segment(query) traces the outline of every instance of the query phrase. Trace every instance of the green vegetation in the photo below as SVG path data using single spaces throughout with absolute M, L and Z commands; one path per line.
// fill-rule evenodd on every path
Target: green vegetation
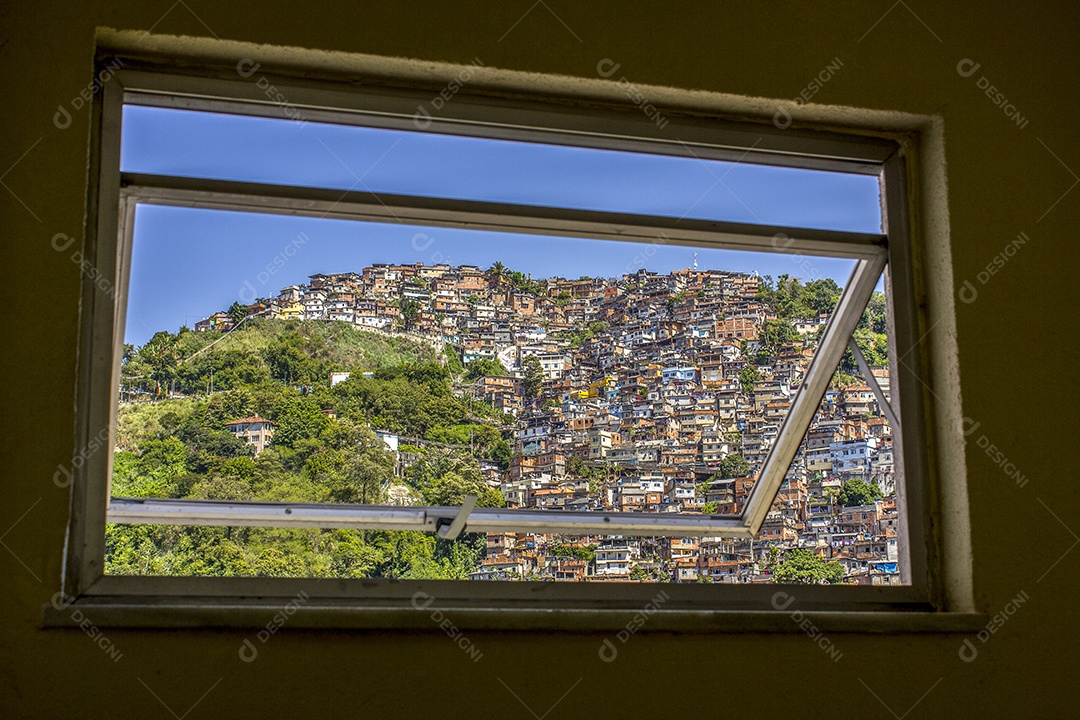
M 748 476 L 750 468 L 748 461 L 742 455 L 737 453 L 733 453 L 724 457 L 720 464 L 718 474 L 720 479 L 730 479 Z
M 454 347 L 449 344 L 444 344 L 443 355 L 445 360 L 447 369 L 450 371 L 451 375 L 457 375 L 461 373 L 463 369 L 463 365 L 460 357 Z
M 575 348 L 579 347 L 586 341 L 591 338 L 604 332 L 610 328 L 610 324 L 603 321 L 593 321 L 586 324 L 582 323 L 578 323 L 574 330 L 564 331 L 556 334 L 555 337 L 567 340 L 570 347 Z M 569 295 L 566 300 L 569 301 Z M 557 297 L 556 302 L 559 302 Z
M 552 555 L 560 557 L 571 557 L 583 560 L 587 563 L 592 563 L 595 559 L 595 551 L 597 546 L 594 544 L 590 544 L 582 546 L 577 545 L 559 544 L 551 547 L 550 551 Z
M 499 360 L 490 358 L 477 358 L 469 363 L 464 374 L 464 379 L 468 381 L 473 381 L 483 377 L 505 377 L 509 374 L 506 368 Z
M 526 398 L 533 399 L 537 398 L 541 393 L 545 376 L 540 360 L 534 355 L 528 355 L 522 363 L 524 373 L 523 384 L 523 388 Z
M 758 296 L 780 319 L 788 321 L 795 319 L 812 319 L 818 317 L 819 312 L 823 310 L 831 312 L 835 307 L 841 294 L 841 289 L 834 280 L 827 278 L 801 283 L 799 279 L 785 274 L 779 276 L 774 284 L 769 276 L 764 277 Z
M 248 310 L 247 306 L 242 304 L 235 300 L 226 312 L 233 324 L 237 325 L 246 319 L 248 314 Z
M 404 484 L 412 495 L 434 505 L 458 505 L 467 493 L 478 494 L 481 506 L 502 506 L 502 494 L 488 487 L 475 456 L 508 463 L 511 451 L 500 430 L 505 416 L 485 403 L 453 396 L 450 363 L 442 366 L 426 346 L 357 330 L 343 323 L 250 320 L 233 333 L 158 333 L 142 348 L 125 348 L 124 391 L 163 397 L 165 388 L 192 396 L 163 398 L 157 402 L 121 403 L 111 492 L 115 496 L 294 502 L 387 503 L 390 486 Z M 452 543 L 423 533 L 304 529 L 137 526 L 109 525 L 106 534 L 106 571 L 119 574 L 139 574 L 463 578 L 478 565 L 484 551 L 484 536 L 466 535 Z M 254 457 L 252 447 L 226 431 L 228 421 L 256 415 L 274 422 L 273 444 Z M 418 440 L 418 445 L 401 447 L 422 454 L 403 479 L 394 476 L 394 456 L 371 428 L 383 428 Z M 351 377 L 330 388 L 329 373 L 348 369 Z M 490 423 L 474 419 L 481 415 L 495 419 Z M 214 393 L 209 391 L 212 368 Z
M 331 371 L 369 371 L 403 364 L 432 361 L 432 351 L 426 346 L 409 340 L 358 330 L 348 323 L 250 318 L 234 332 L 194 332 L 183 328 L 175 334 L 159 331 L 141 348 L 125 347 L 121 381 L 124 392 L 159 395 L 173 392 L 186 395 L 207 393 L 210 388 L 216 391 L 272 385 L 279 383 L 295 386 L 308 386 L 326 382 Z
M 853 334 L 854 338 L 867 362 L 871 366 L 888 366 L 888 347 L 886 303 L 884 294 L 874 292 Z M 854 384 L 861 374 L 854 356 L 850 349 L 846 349 L 839 366 L 838 373 L 841 377 L 838 386 L 843 387 L 844 376 L 851 376 L 850 384 Z
M 839 300 L 841 289 L 832 279 L 813 280 L 804 284 L 786 274 L 780 276 L 774 284 L 770 277 L 765 277 L 758 296 L 778 317 L 774 320 L 766 320 L 762 325 L 757 356 L 747 359 L 758 364 L 765 364 L 774 359 L 781 348 L 798 340 L 799 335 L 794 329 L 793 321 L 797 319 L 810 320 L 816 319 L 822 311 L 832 312 Z M 870 366 L 888 365 L 887 304 L 883 293 L 874 291 L 853 335 Z M 859 371 L 854 357 L 849 349 L 844 353 L 834 385 L 841 387 L 856 383 Z M 806 338 L 816 346 L 823 331 L 823 326 Z
M 537 296 L 544 294 L 545 290 L 544 283 L 534 280 L 529 276 L 518 271 L 506 270 L 506 276 L 511 286 L 518 290 Z
M 778 554 L 775 547 L 770 550 L 770 563 L 774 566 L 773 581 L 783 583 L 818 584 L 833 584 L 840 583 L 843 579 L 844 572 L 843 567 L 838 561 L 827 561 L 815 555 L 809 550 L 795 548 L 785 551 L 785 559 L 777 564 L 775 561 Z
M 419 301 L 412 299 L 407 299 L 401 303 L 400 310 L 405 330 L 412 330 L 419 318 L 422 307 Z
M 843 483 L 839 495 L 839 503 L 845 507 L 849 507 L 872 504 L 877 500 L 882 498 L 882 494 L 878 486 L 858 478 L 854 478 Z
M 762 378 L 757 368 L 753 365 L 748 365 L 739 372 L 739 378 L 742 390 L 745 395 L 753 395 L 755 386 L 757 383 L 761 382 Z

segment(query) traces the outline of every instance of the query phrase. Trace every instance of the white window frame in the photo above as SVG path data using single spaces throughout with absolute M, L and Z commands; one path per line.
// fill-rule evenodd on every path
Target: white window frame
M 660 232 L 679 244 L 853 258 L 857 264 L 744 511 L 738 516 L 664 517 L 630 513 L 576 513 L 488 509 L 378 507 L 168 500 L 109 500 L 111 453 L 92 454 L 73 474 L 71 527 L 62 590 L 71 601 L 97 605 L 100 624 L 180 625 L 197 620 L 206 607 L 229 608 L 230 623 L 244 625 L 301 589 L 312 590 L 314 579 L 130 577 L 103 574 L 105 522 L 413 529 L 454 533 L 517 531 L 654 535 L 752 537 L 760 528 L 845 347 L 850 346 L 870 387 L 894 424 L 901 555 L 905 586 L 797 587 L 798 596 L 807 611 L 835 613 L 873 628 L 892 627 L 898 620 L 912 630 L 976 626 L 961 588 L 970 581 L 963 569 L 942 566 L 943 539 L 935 532 L 928 396 L 921 282 L 907 216 L 916 205 L 909 189 L 908 153 L 918 138 L 909 127 L 890 135 L 874 127 L 854 125 L 826 130 L 777 127 L 757 119 L 733 120 L 695 108 L 671 109 L 663 129 L 615 97 L 581 99 L 576 93 L 529 98 L 507 87 L 463 89 L 431 125 L 442 132 L 866 174 L 881 178 L 884 233 L 870 234 L 631 215 L 404 196 L 120 173 L 119 131 L 124 103 L 281 117 L 283 109 L 233 66 L 205 60 L 179 72 L 170 60 L 122 56 L 122 66 L 95 99 L 85 258 L 117 288 L 110 296 L 84 280 L 77 393 L 76 448 L 108 427 L 112 447 L 135 205 L 144 202 L 469 228 L 654 242 Z M 307 613 L 313 626 L 425 627 L 414 597 L 425 592 L 458 611 L 459 626 L 586 629 L 612 628 L 655 596 L 655 585 L 568 583 L 502 583 L 336 579 L 317 587 Z M 380 73 L 359 79 L 324 73 L 317 79 L 284 69 L 277 74 L 260 71 L 308 120 L 412 130 L 418 98 L 432 98 L 443 86 Z M 664 586 L 671 599 L 655 629 L 732 629 L 734 616 L 716 610 L 750 610 L 761 628 L 789 629 L 776 621 L 776 597 L 786 586 Z M 882 272 L 886 279 L 892 347 L 909 349 L 909 362 L 899 363 L 891 351 L 891 404 L 882 394 L 850 336 Z M 45 607 L 46 623 L 66 624 L 69 613 Z M 115 63 L 116 53 L 101 53 L 99 66 Z

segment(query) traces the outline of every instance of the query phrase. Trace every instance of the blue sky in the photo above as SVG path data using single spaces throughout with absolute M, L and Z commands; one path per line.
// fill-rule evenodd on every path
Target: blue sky
M 563 207 L 870 232 L 881 231 L 877 180 L 873 177 L 493 140 L 149 108 L 127 107 L 124 114 L 122 168 L 126 171 L 507 202 Z M 304 282 L 313 273 L 356 271 L 375 262 L 472 264 L 487 267 L 496 260 L 535 277 L 617 276 L 643 266 L 660 273 L 693 265 L 695 248 L 459 230 L 144 205 L 137 212 L 125 342 L 142 344 L 157 330 L 175 331 L 239 300 L 274 295 L 280 287 Z M 810 277 L 832 277 L 844 285 L 853 262 L 812 257 L 799 264 L 788 255 L 696 249 L 699 267 Z

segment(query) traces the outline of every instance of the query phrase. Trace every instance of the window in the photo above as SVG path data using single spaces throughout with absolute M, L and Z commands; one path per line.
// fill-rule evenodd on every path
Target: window
M 392 481 L 353 484 L 333 502 L 278 501 L 272 487 L 258 498 L 221 482 L 195 497 L 157 488 L 201 482 L 185 469 L 161 478 L 129 457 L 94 456 L 78 471 L 68 586 L 79 597 L 283 596 L 300 581 L 250 577 L 130 576 L 107 571 L 106 527 L 260 527 L 432 533 L 445 540 L 481 532 L 485 562 L 468 575 L 477 579 L 528 578 L 542 549 L 549 579 L 582 578 L 582 565 L 609 579 L 692 581 L 671 591 L 675 609 L 766 608 L 774 590 L 759 585 L 780 563 L 763 548 L 799 549 L 859 567 L 858 552 L 889 562 L 865 563 L 867 588 L 808 587 L 802 595 L 823 607 L 927 609 L 940 606 L 935 553 L 925 526 L 931 513 L 916 280 L 906 222 L 905 166 L 897 141 L 868 134 L 784 129 L 675 112 L 663 129 L 616 103 L 545 102 L 463 91 L 436 114 L 417 112 L 432 92 L 381 81 L 366 88 L 272 78 L 289 104 L 269 101 L 248 73 L 178 73 L 132 58 L 101 95 L 92 201 L 95 210 L 89 254 L 116 292 L 85 291 L 80 433 L 107 426 L 115 440 L 122 405 L 181 394 L 212 407 L 223 436 L 254 447 L 230 467 L 256 468 L 260 457 L 319 463 L 294 421 L 276 423 L 271 409 L 227 397 L 248 367 L 213 368 L 211 345 L 254 329 L 311 323 L 382 337 L 380 351 L 412 359 L 396 369 L 329 366 L 313 381 L 283 343 L 273 372 L 312 427 L 363 426 L 334 451 L 364 450 L 394 459 L 377 471 Z M 431 592 L 464 608 L 628 609 L 649 601 L 652 583 L 606 584 L 438 582 L 381 577 L 320 586 L 319 597 L 406 610 L 415 592 Z M 181 257 L 211 280 L 234 258 L 261 256 L 270 223 L 293 239 L 255 278 L 234 278 L 240 303 L 200 309 L 183 373 L 169 345 L 144 356 L 124 345 L 128 328 L 141 351 L 162 331 L 133 311 L 149 292 L 186 300 Z M 385 250 L 383 261 L 273 278 L 292 254 L 329 226 Z M 465 413 L 441 434 L 407 435 L 389 406 L 374 410 L 369 395 L 380 381 L 405 389 L 444 383 L 425 414 L 453 405 Z M 402 479 L 435 448 L 467 446 L 490 483 L 454 489 L 440 505 Z M 883 496 L 880 536 L 869 536 L 833 503 L 848 490 Z M 709 175 L 740 201 L 720 208 L 687 195 L 685 178 Z M 320 165 L 289 156 L 305 149 L 282 140 L 302 126 L 319 126 Z M 754 211 L 730 189 L 743 169 L 775 200 Z M 188 245 L 169 230 L 180 227 L 233 238 L 235 248 Z M 836 292 L 789 309 L 822 267 Z M 582 267 L 580 273 L 515 271 L 500 260 L 510 249 L 519 262 Z M 836 213 L 839 189 L 871 201 L 873 217 Z M 154 445 L 183 466 L 205 438 Z M 777 281 L 734 266 L 781 257 Z M 352 169 L 350 152 L 368 153 L 387 173 Z M 505 423 L 494 436 L 478 439 L 479 416 Z M 508 458 L 476 454 L 477 443 L 501 447 L 512 440 Z M 453 464 L 429 462 L 437 479 L 461 475 Z M 801 217 L 775 197 L 804 193 Z M 898 568 L 887 587 L 869 576 L 879 567 Z M 874 311 L 878 340 L 856 331 Z M 696 583 L 707 575 L 737 581 L 721 588 Z M 222 143 L 249 144 L 259 152 L 224 152 Z M 177 422 L 162 405 L 153 428 Z M 436 234 L 464 260 L 432 247 Z M 385 159 L 400 142 L 413 145 L 412 152 Z M 916 349 L 910 362 L 898 361 L 896 347 Z M 871 478 L 852 490 L 841 478 Z M 611 252 L 626 259 L 611 273 Z M 313 405 L 308 395 L 341 400 Z

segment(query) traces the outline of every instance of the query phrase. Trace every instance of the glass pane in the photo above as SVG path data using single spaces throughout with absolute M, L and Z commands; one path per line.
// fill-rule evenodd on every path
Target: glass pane
M 894 465 L 893 430 L 849 349 L 842 359 L 761 530 L 753 541 L 721 540 L 703 546 L 700 565 L 711 581 L 895 585 L 901 584 L 899 543 L 903 524 L 898 514 Z M 873 295 L 854 334 L 880 388 L 889 397 L 889 351 L 885 296 L 879 291 Z M 754 483 L 750 479 L 718 484 L 716 492 L 734 499 L 735 509 L 741 509 Z M 770 440 L 768 433 L 744 436 L 743 447 L 749 438 L 754 443 Z
M 854 261 L 583 239 L 544 237 L 142 205 L 137 208 L 112 493 L 116 496 L 423 505 L 458 504 L 467 492 L 478 493 L 485 506 L 649 512 L 736 513 L 785 414 Z M 107 572 L 115 573 L 508 579 L 615 579 L 696 581 L 707 576 L 709 554 L 749 555 L 748 547 L 712 540 L 523 534 L 466 536 L 453 544 L 419 533 L 111 525 L 108 530 Z M 768 580 L 761 563 L 738 580 Z
M 124 109 L 121 164 L 124 171 L 386 193 L 501 202 L 543 206 L 876 233 L 881 231 L 878 178 L 871 176 L 645 154 L 425 133 L 135 106 Z

